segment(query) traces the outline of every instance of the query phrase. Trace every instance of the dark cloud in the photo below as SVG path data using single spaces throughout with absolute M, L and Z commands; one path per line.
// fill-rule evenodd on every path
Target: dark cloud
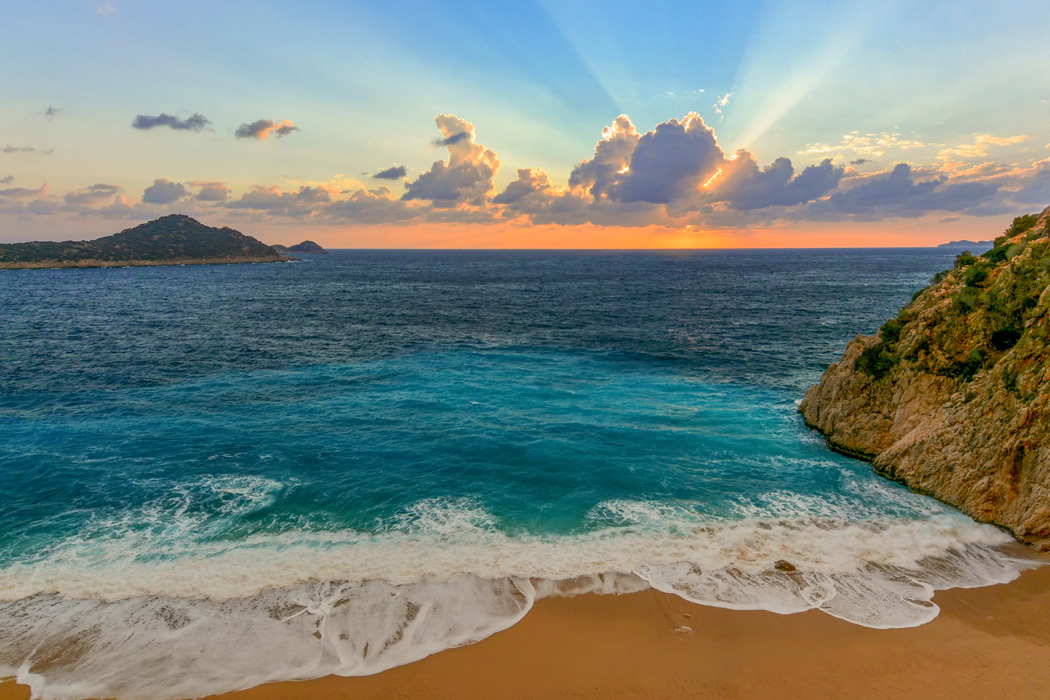
M 331 203 L 331 197 L 326 189 L 318 187 L 302 186 L 299 191 L 290 193 L 281 191 L 276 187 L 268 187 L 256 186 L 251 191 L 244 194 L 237 200 L 230 202 L 225 206 L 235 209 L 243 209 L 264 211 L 292 216 L 308 215 L 317 210 L 322 209 Z
M 36 190 L 25 188 L 10 188 L 6 189 L 0 190 L 0 197 L 12 199 L 21 199 L 38 196 L 44 192 L 43 188 Z
M 833 166 L 831 159 L 826 159 L 818 165 L 807 167 L 796 176 L 790 159 L 780 157 L 764 169 L 760 170 L 749 152 L 741 151 L 736 160 L 727 164 L 724 184 L 719 184 L 714 191 L 713 198 L 727 203 L 731 208 L 739 210 L 753 210 L 776 206 L 791 206 L 815 200 L 838 187 L 845 173 L 844 168 Z
M 239 126 L 235 132 L 235 137 L 239 139 L 250 138 L 261 140 L 267 139 L 270 134 L 274 134 L 278 138 L 299 130 L 291 121 L 285 120 L 278 122 L 267 119 L 261 119 L 251 123 L 245 123 Z
M 405 166 L 394 166 L 371 175 L 373 179 L 382 179 L 395 180 L 400 179 L 406 176 L 407 170 Z
M 48 120 L 52 119 L 62 113 L 66 108 L 57 108 L 49 105 L 47 109 L 45 110 L 44 115 Z
M 68 205 L 77 206 L 92 205 L 108 199 L 123 190 L 121 186 L 102 183 L 98 183 L 88 187 L 73 191 L 64 195 L 64 200 Z
M 445 147 L 453 145 L 470 138 L 470 134 L 465 131 L 455 133 L 443 138 L 436 139 L 432 142 L 434 146 L 441 147 Z
M 188 195 L 189 193 L 184 185 L 180 183 L 170 181 L 164 178 L 154 179 L 153 184 L 146 188 L 143 193 L 142 202 L 150 204 L 170 204 Z
M 390 189 L 383 187 L 376 190 L 359 189 L 353 192 L 349 198 L 331 203 L 325 211 L 326 215 L 335 219 L 352 221 L 365 224 L 383 224 L 408 221 L 419 216 L 420 212 L 409 207 L 403 200 L 390 198 Z
M 517 170 L 518 178 L 512 182 L 500 193 L 492 198 L 493 204 L 514 205 L 530 195 L 542 192 L 550 188 L 551 184 L 548 175 L 541 170 L 534 170 L 527 168 Z
M 212 123 L 198 112 L 185 119 L 162 113 L 156 116 L 138 115 L 131 124 L 134 129 L 147 130 L 159 127 L 168 127 L 175 130 L 181 130 L 200 131 Z
M 570 174 L 569 183 L 571 187 L 587 187 L 591 195 L 598 197 L 605 194 L 616 177 L 628 164 L 640 137 L 632 122 L 626 115 L 619 115 L 612 126 L 603 128 L 602 140 L 596 145 L 594 157 L 581 162 Z
M 631 155 L 627 170 L 616 175 L 608 192 L 611 199 L 623 203 L 640 202 L 667 204 L 675 200 L 693 196 L 699 184 L 714 173 L 725 159 L 711 128 L 706 126 L 698 115 L 690 114 L 681 123 L 675 119 L 662 123 L 639 139 Z
M 0 152 L 7 153 L 30 153 L 37 152 L 36 148 L 32 146 L 22 146 L 20 147 L 7 145 L 2 149 L 0 149 Z M 44 149 L 39 152 L 43 155 L 50 155 L 54 151 L 51 149 Z
M 865 217 L 918 216 L 930 211 L 961 211 L 969 209 L 989 200 L 996 194 L 999 188 L 997 184 L 984 182 L 967 182 L 949 185 L 947 176 L 940 175 L 927 180 L 917 181 L 911 165 L 899 162 L 889 173 L 865 179 L 860 183 L 850 188 L 836 192 L 826 199 L 815 202 L 809 208 L 809 212 L 824 215 L 858 215 Z
M 201 188 L 195 197 L 198 201 L 205 201 L 218 202 L 225 201 L 229 195 L 230 189 L 224 182 L 218 181 L 194 181 L 192 186 Z
M 872 162 L 870 159 L 860 158 L 849 162 L 852 167 L 853 166 L 860 165 Z
M 492 179 L 501 165 L 494 152 L 474 142 L 474 125 L 453 115 L 442 114 L 435 119 L 449 153 L 449 161 L 437 161 L 414 181 L 407 184 L 403 200 L 429 200 L 437 206 L 448 207 L 464 202 L 482 204 L 485 196 L 492 188 Z

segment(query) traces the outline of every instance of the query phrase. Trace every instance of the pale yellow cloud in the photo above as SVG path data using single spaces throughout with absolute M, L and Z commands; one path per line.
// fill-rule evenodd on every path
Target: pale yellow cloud
M 810 144 L 798 153 L 802 155 L 816 155 L 847 151 L 852 151 L 859 155 L 881 157 L 889 150 L 895 149 L 902 150 L 924 147 L 928 145 L 917 140 L 903 139 L 899 133 L 886 132 L 862 134 L 858 131 L 854 131 L 844 135 L 841 142 L 833 145 L 823 144 Z
M 977 134 L 974 138 L 974 142 L 953 147 L 945 148 L 938 152 L 938 159 L 948 161 L 954 158 L 977 158 L 987 156 L 988 146 L 1008 146 L 1027 140 L 1028 135 L 1021 135 L 1006 137 L 998 137 L 986 134 Z

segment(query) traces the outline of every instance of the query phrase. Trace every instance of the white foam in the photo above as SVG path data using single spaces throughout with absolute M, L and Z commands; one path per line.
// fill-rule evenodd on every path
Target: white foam
M 220 538 L 174 493 L 165 506 L 133 518 L 106 522 L 0 572 L 0 674 L 15 674 L 41 698 L 123 697 L 151 700 L 212 694 L 272 680 L 373 673 L 486 637 L 517 622 L 540 597 L 626 593 L 652 587 L 704 605 L 791 613 L 814 609 L 869 627 L 907 627 L 930 621 L 939 611 L 931 599 L 937 589 L 1007 582 L 1037 562 L 1012 549 L 1005 533 L 954 514 L 907 520 L 845 520 L 834 507 L 817 517 L 798 514 L 815 506 L 783 496 L 783 517 L 716 521 L 687 503 L 607 502 L 592 510 L 590 532 L 564 536 L 509 535 L 499 530 L 495 518 L 471 501 L 434 499 L 418 503 L 372 532 L 305 532 Z M 268 502 L 279 486 L 265 481 L 217 482 L 205 484 L 209 498 L 231 498 L 229 508 L 255 509 Z

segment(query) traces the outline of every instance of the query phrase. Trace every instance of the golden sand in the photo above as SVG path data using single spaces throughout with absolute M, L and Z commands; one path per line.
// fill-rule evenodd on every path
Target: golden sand
M 221 696 L 222 700 L 363 699 L 463 700 L 585 698 L 610 699 L 708 698 L 727 699 L 760 698 L 894 700 L 898 698 L 1024 700 L 1050 699 L 1050 565 L 1024 574 L 1013 583 L 977 589 L 942 591 L 934 599 L 943 611 L 932 623 L 913 629 L 874 630 L 847 623 L 816 611 L 783 616 L 765 612 L 733 611 L 693 605 L 676 597 L 651 591 L 622 596 L 587 595 L 570 599 L 543 599 L 518 625 L 473 645 L 447 651 L 412 664 L 366 678 L 328 677 L 311 681 L 275 683 Z M 0 700 L 28 699 L 28 689 L 9 681 L 0 684 Z

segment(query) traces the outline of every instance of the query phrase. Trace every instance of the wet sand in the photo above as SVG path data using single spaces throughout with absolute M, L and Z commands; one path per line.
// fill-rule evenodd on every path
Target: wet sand
M 473 645 L 455 649 L 370 677 L 351 678 L 329 677 L 310 681 L 274 683 L 216 697 L 223 700 L 378 699 L 448 700 L 590 698 L 606 700 L 617 698 L 718 698 L 868 699 L 909 698 L 965 700 L 971 698 L 1050 698 L 1050 566 L 1043 566 L 1008 584 L 969 590 L 957 589 L 938 593 L 935 600 L 943 611 L 933 622 L 914 629 L 874 630 L 847 623 L 816 611 L 786 616 L 764 612 L 732 611 L 693 605 L 673 596 L 650 591 L 624 596 L 585 596 L 569 599 L 543 599 L 518 625 Z M 0 700 L 28 699 L 28 689 L 9 681 L 0 683 Z

